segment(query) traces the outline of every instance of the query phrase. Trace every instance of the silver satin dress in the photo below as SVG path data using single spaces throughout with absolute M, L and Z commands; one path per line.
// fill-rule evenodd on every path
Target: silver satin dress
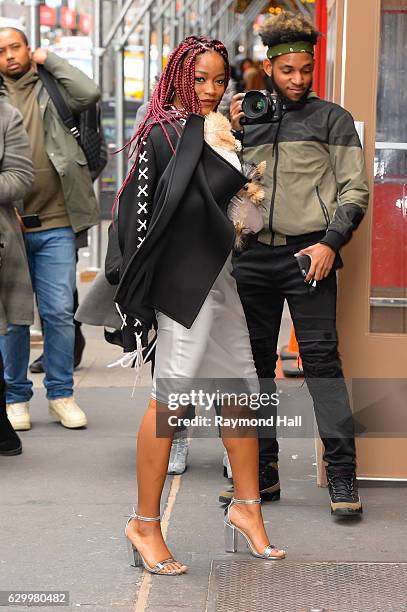
M 244 388 L 247 393 L 259 393 L 259 385 L 253 359 L 247 325 L 242 305 L 238 294 L 236 282 L 232 275 L 231 253 L 207 296 L 198 315 L 190 329 L 176 322 L 161 312 L 156 312 L 158 326 L 154 376 L 151 397 L 164 402 L 170 391 L 189 392 L 191 385 L 195 387 L 200 386 L 207 390 L 211 381 L 211 391 L 223 379 L 230 390 L 230 379 L 235 379 L 236 383 L 233 387 L 240 390 Z M 237 167 L 241 168 L 237 155 L 216 148 L 216 150 Z

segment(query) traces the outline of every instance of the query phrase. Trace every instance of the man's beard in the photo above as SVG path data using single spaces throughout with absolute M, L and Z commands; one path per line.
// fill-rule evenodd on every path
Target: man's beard
M 300 100 L 294 101 L 287 97 L 281 90 L 276 83 L 272 74 L 269 78 L 274 91 L 276 92 L 283 102 L 287 110 L 298 110 L 302 109 L 305 105 L 307 100 L 308 95 L 312 88 L 312 81 L 308 88 L 304 92 Z
M 23 75 L 24 77 L 24 72 L 22 71 L 21 71 L 17 73 L 13 73 L 6 75 L 11 79 L 16 81 L 19 80 Z
M 6 73 L 6 76 L 11 79 L 15 81 L 19 80 L 22 77 L 33 67 L 33 64 L 31 60 L 29 64 L 21 65 L 21 70 L 20 70 L 16 73 Z

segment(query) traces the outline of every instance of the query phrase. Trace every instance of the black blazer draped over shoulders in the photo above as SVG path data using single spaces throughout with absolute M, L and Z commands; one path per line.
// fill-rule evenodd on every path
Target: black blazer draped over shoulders
M 164 313 L 187 328 L 191 327 L 233 246 L 235 233 L 233 225 L 226 215 L 227 204 L 248 180 L 204 141 L 204 118 L 193 114 L 188 117 L 179 140 L 174 129 L 168 125 L 168 133 L 176 148 L 174 156 L 161 127 L 155 125 L 143 146 L 137 168 L 120 198 L 118 226 L 119 242 L 123 257 L 120 280 L 115 299 L 122 311 L 149 329 L 154 321 L 154 309 Z

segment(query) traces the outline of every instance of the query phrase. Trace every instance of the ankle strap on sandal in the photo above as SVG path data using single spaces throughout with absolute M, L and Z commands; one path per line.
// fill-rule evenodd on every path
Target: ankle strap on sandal
M 136 513 L 134 508 L 133 507 L 133 512 L 131 516 L 132 519 L 136 519 L 145 522 L 151 522 L 160 521 L 161 519 L 161 515 L 159 515 L 156 517 L 147 517 L 140 515 Z
M 231 501 L 232 503 L 241 504 L 261 504 L 261 499 L 247 500 L 238 499 L 233 497 Z

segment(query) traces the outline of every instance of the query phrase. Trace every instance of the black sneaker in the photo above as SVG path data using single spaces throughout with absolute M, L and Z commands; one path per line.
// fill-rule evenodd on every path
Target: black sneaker
M 338 517 L 347 517 L 360 516 L 363 511 L 362 504 L 360 500 L 357 487 L 356 474 L 354 473 L 343 474 L 331 472 L 327 470 L 327 475 L 329 492 L 331 500 L 330 504 L 331 508 L 331 515 Z
M 83 353 L 86 343 L 85 339 L 81 331 L 79 326 L 75 326 L 75 334 L 74 357 L 74 370 L 80 365 L 82 358 Z M 28 370 L 32 373 L 44 373 L 43 362 L 43 353 L 38 358 L 31 363 Z
M 33 361 L 29 366 L 29 371 L 32 373 L 44 373 L 43 362 L 42 364 L 43 355 L 41 354 L 38 358 Z
M 260 497 L 262 501 L 278 501 L 280 498 L 280 487 L 278 467 L 277 462 L 264 465 L 260 465 L 259 480 Z M 219 499 L 220 503 L 228 505 L 230 502 L 234 494 L 234 487 L 232 486 L 220 492 Z
M 22 444 L 20 439 L 18 435 L 14 430 L 10 422 L 4 414 L 0 414 L 0 455 L 9 456 L 17 455 L 22 453 Z
M 82 357 L 86 342 L 79 325 L 75 325 L 75 334 L 74 357 L 74 370 L 81 364 Z

